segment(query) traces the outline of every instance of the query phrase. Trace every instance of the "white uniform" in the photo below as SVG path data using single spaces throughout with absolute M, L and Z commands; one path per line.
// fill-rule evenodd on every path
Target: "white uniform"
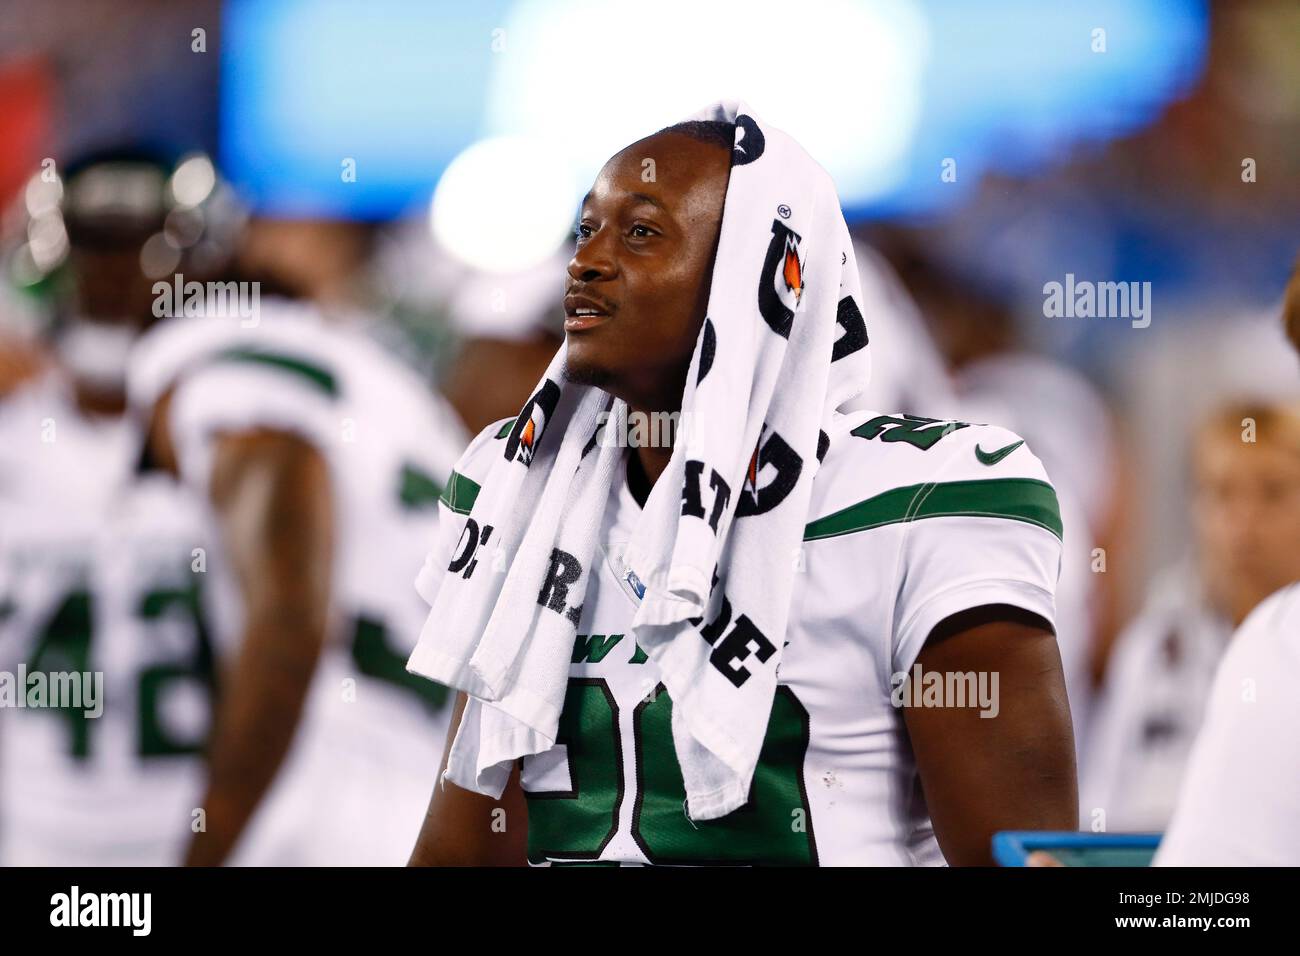
M 1300 584 L 1289 586 L 1261 603 L 1248 617 L 1233 638 L 1217 674 L 1202 728 L 1194 747 L 1174 817 L 1153 861 L 1162 866 L 1300 866 Z
M 991 604 L 1011 604 L 1051 620 L 1061 552 L 1056 498 L 1039 462 L 1015 435 L 996 427 L 912 420 L 862 410 L 846 416 L 831 430 L 828 450 L 816 478 L 802 552 L 772 558 L 789 562 L 796 581 L 779 683 L 749 805 L 720 820 L 692 824 L 683 813 L 684 790 L 670 732 L 672 704 L 651 663 L 628 631 L 638 605 L 616 566 L 640 510 L 621 474 L 609 498 L 601 533 L 601 566 L 584 597 L 557 746 L 522 762 L 521 779 L 529 804 L 529 855 L 532 862 L 599 861 L 618 863 L 942 864 L 900 710 L 891 704 L 896 676 L 909 672 L 933 627 L 958 611 Z M 429 602 L 458 547 L 459 529 L 506 431 L 495 425 L 478 437 L 457 466 L 445 503 L 443 534 L 417 585 Z
M 425 611 L 409 582 L 437 528 L 436 500 L 466 437 L 452 412 L 421 381 L 360 332 L 327 324 L 310 307 L 263 301 L 259 325 L 243 329 L 237 319 L 179 318 L 162 323 L 141 342 L 129 378 L 133 405 L 144 411 L 171 388 L 170 426 L 184 480 L 206 498 L 216 436 L 260 427 L 288 431 L 307 439 L 328 462 L 335 505 L 336 538 L 331 637 L 322 656 L 291 753 L 234 855 L 235 863 L 359 865 L 405 863 L 418 832 L 442 755 L 449 713 L 446 690 L 408 674 L 403 666 L 419 635 Z M 223 634 L 236 639 L 240 631 L 237 612 L 220 623 Z
M 0 669 L 11 690 L 0 689 L 0 860 L 5 865 L 164 865 L 178 862 L 201 794 L 203 746 L 210 722 L 214 657 L 201 607 L 206 584 L 205 539 L 200 504 L 170 478 L 158 472 L 137 472 L 143 438 L 126 417 L 92 419 L 82 416 L 59 377 L 51 375 L 0 405 Z M 32 685 L 26 675 L 83 672 L 102 675 L 102 712 L 97 718 L 84 706 L 61 709 L 15 707 Z
M 1040 456 L 1058 495 L 1063 522 L 1073 531 L 1066 541 L 1061 578 L 1057 590 L 1057 632 L 1070 702 L 1077 752 L 1087 752 L 1092 720 L 1093 689 L 1090 662 L 1096 625 L 1093 612 L 1101 579 L 1094 567 L 1095 530 L 1104 516 L 1109 490 L 1107 483 L 1113 452 L 1105 407 L 1096 391 L 1084 378 L 1059 363 L 1036 356 L 1010 353 L 983 359 L 964 368 L 957 378 L 960 414 L 974 419 L 1003 422 L 1025 438 Z M 1078 435 L 1089 436 L 1085 444 L 1071 440 Z
M 1107 831 L 1160 831 L 1169 825 L 1194 739 L 1202 723 L 1214 676 L 1233 630 L 1229 621 L 1209 608 L 1197 582 L 1196 568 L 1181 564 L 1160 574 L 1141 613 L 1128 625 L 1118 639 L 1096 707 L 1088 748 L 1080 763 L 1080 794 L 1084 829 L 1103 821 Z

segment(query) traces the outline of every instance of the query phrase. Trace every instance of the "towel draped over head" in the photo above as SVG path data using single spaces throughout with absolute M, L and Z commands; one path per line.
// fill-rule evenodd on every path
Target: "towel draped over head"
M 677 437 L 668 466 L 654 486 L 620 564 L 623 577 L 642 598 L 632 626 L 636 641 L 657 666 L 671 700 L 673 737 L 692 820 L 718 819 L 746 802 L 772 707 L 814 477 L 827 448 L 831 418 L 866 387 L 870 365 L 852 244 L 831 178 L 791 137 L 759 120 L 740 103 L 719 103 L 690 118 L 734 123 L 735 142 L 707 310 L 691 361 Z M 462 787 L 499 797 L 517 758 L 546 751 L 555 743 L 575 638 L 607 501 L 624 449 L 619 441 L 601 441 L 602 423 L 625 421 L 626 405 L 605 391 L 566 380 L 563 346 L 517 419 L 481 487 L 470 516 L 504 560 L 481 561 L 476 574 L 445 573 L 409 668 L 469 694 L 445 776 Z

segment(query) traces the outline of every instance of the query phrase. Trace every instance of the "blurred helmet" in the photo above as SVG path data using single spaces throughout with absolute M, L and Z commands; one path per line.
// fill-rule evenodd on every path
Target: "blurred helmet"
M 5 277 L 5 318 L 49 340 L 74 373 L 105 386 L 115 386 L 124 373 L 126 355 L 135 337 L 152 321 L 151 287 L 180 273 L 201 281 L 216 275 L 228 266 L 247 215 L 206 154 L 195 152 L 175 157 L 146 148 L 129 145 L 82 156 L 59 171 L 51 160 L 30 179 L 0 225 L 0 246 Z

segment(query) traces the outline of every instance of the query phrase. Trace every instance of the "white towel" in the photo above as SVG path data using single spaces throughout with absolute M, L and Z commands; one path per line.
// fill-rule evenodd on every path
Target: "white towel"
M 625 555 L 625 577 L 644 594 L 632 627 L 637 642 L 657 665 L 673 704 L 673 735 L 692 820 L 720 818 L 745 803 L 769 719 L 812 487 L 832 417 L 866 386 L 869 370 L 866 326 L 859 310 L 857 264 L 832 180 L 792 138 L 754 118 L 741 103 L 720 103 L 691 118 L 735 123 L 736 140 L 706 318 L 688 373 L 680 432 L 667 468 L 655 484 Z M 503 453 L 484 480 L 470 517 L 508 561 L 506 574 L 446 574 L 409 668 L 471 695 L 448 761 L 447 778 L 465 788 L 500 797 L 514 760 L 552 747 L 565 694 L 573 643 L 608 495 L 624 449 L 614 442 L 592 442 L 604 411 L 618 422 L 625 404 L 596 388 L 566 381 L 563 346 L 516 422 Z M 567 582 L 567 597 L 544 587 L 550 573 Z

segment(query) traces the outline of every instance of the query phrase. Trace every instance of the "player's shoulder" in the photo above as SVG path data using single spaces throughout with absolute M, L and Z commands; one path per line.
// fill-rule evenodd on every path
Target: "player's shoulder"
M 468 514 L 496 458 L 503 454 L 504 443 L 514 423 L 515 418 L 504 418 L 485 427 L 471 440 L 454 467 L 452 476 L 442 496 L 442 503 L 458 514 Z
M 1228 655 L 1237 663 L 1288 660 L 1292 668 L 1300 667 L 1300 583 L 1294 583 L 1274 593 L 1259 604 L 1244 620 L 1230 644 Z
M 128 395 L 133 407 L 150 406 L 179 382 L 216 365 L 274 375 L 310 387 L 314 392 L 334 396 L 340 391 L 339 370 L 329 357 L 331 351 L 342 357 L 348 350 L 332 345 L 332 336 L 309 305 L 273 299 L 262 302 L 254 321 L 227 316 L 207 315 L 178 315 L 161 320 L 147 330 L 134 347 L 128 371 Z
M 845 520 L 867 522 L 869 526 L 941 516 L 1004 517 L 1043 527 L 1061 537 L 1060 511 L 1054 490 L 1042 464 L 1020 436 L 1003 426 L 862 409 L 840 417 L 826 434 L 825 451 L 814 486 L 811 535 L 819 529 L 831 533 Z

